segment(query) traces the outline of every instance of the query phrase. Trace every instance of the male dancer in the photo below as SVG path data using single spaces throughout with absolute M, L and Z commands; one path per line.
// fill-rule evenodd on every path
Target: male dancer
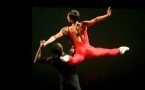
M 42 45 L 45 41 L 43 40 L 44 41 L 40 41 L 40 45 L 37 52 L 35 56 L 34 63 L 39 64 L 52 64 L 53 66 L 58 72 L 60 76 L 60 90 L 81 90 L 80 84 L 79 83 L 79 79 L 76 69 L 76 65 L 71 65 L 68 63 L 66 63 L 60 60 L 60 56 L 62 56 L 66 54 L 63 50 L 63 48 L 61 44 L 59 43 L 55 43 L 52 48 L 52 51 L 54 55 L 55 56 L 41 57 L 41 53 L 43 48 Z M 73 55 L 74 52 L 71 52 L 68 54 Z

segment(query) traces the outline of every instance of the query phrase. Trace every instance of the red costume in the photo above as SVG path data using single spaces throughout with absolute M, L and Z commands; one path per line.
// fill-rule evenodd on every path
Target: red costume
M 68 63 L 73 65 L 78 63 L 79 62 L 83 61 L 84 60 L 86 59 L 84 58 L 96 58 L 98 57 L 107 55 L 112 56 L 119 54 L 120 52 L 119 48 L 108 49 L 106 48 L 94 47 L 89 44 L 88 34 L 87 33 L 87 29 L 83 30 L 82 34 L 84 35 L 84 40 L 81 42 L 77 41 L 71 33 L 68 27 L 68 34 L 73 42 L 76 48 L 75 47 L 75 52 L 74 56 L 69 56 L 69 58 Z

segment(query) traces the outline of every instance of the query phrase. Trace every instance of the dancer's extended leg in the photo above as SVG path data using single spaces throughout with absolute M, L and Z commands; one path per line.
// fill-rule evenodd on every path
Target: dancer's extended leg
M 120 53 L 120 52 L 119 48 L 107 49 L 109 48 L 99 48 L 101 47 L 96 48 L 91 46 L 88 48 L 87 49 L 87 56 L 85 57 L 90 58 L 96 58 L 102 56 L 108 55 L 109 56 L 114 56 Z

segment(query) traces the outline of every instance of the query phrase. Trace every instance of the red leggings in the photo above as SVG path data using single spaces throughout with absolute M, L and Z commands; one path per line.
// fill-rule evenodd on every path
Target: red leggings
M 102 56 L 109 55 L 107 56 L 112 56 L 116 55 L 120 52 L 118 48 L 109 49 L 105 48 L 98 48 L 100 47 L 97 48 L 93 47 L 89 45 L 84 47 L 78 47 L 76 50 L 76 54 L 75 52 L 74 56 L 69 56 L 69 60 L 68 63 L 72 65 L 76 64 L 84 60 L 86 59 L 84 58 L 96 58 Z
M 96 47 L 96 48 L 90 45 L 89 43 L 88 34 L 87 36 L 87 32 L 85 29 L 83 32 L 84 36 L 84 40 L 82 42 L 78 42 L 73 36 L 68 29 L 69 32 L 68 33 L 70 36 L 76 47 L 75 52 L 76 53 L 72 56 L 69 56 L 69 60 L 68 63 L 72 65 L 76 64 L 85 60 L 85 58 L 96 58 L 102 56 L 109 55 L 107 56 L 112 56 L 116 55 L 120 52 L 119 48 L 115 48 L 111 49 Z

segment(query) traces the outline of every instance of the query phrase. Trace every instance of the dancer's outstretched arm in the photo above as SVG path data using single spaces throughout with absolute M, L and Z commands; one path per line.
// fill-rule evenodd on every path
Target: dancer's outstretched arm
M 65 27 L 61 29 L 57 34 L 53 35 L 44 43 L 43 43 L 42 47 L 44 47 L 48 44 L 52 43 L 53 42 L 64 35 L 63 32 L 64 28 L 65 29 L 67 28 Z
M 93 25 L 103 20 L 104 20 L 110 16 L 112 11 L 109 6 L 107 12 L 105 15 L 99 16 L 96 17 L 90 20 L 83 21 L 82 23 L 84 27 L 92 26 Z

